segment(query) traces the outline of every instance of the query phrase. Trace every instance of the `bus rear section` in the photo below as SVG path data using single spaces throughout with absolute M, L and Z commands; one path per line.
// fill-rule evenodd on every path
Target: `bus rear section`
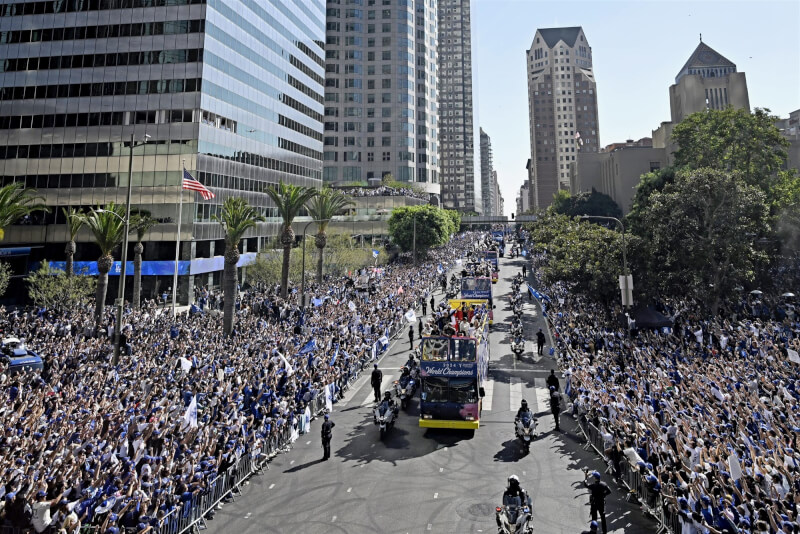
M 485 316 L 482 321 L 482 326 L 476 337 L 455 337 L 437 336 L 423 337 L 420 365 L 421 390 L 420 399 L 420 427 L 429 428 L 474 429 L 479 427 L 481 406 L 482 386 L 487 370 L 489 356 L 488 333 L 488 321 Z
M 471 277 L 467 276 L 462 278 L 461 285 L 461 299 L 454 299 L 450 301 L 452 309 L 454 307 L 452 303 L 457 300 L 468 306 L 475 305 L 479 305 L 485 302 L 488 308 L 489 325 L 493 324 L 493 310 L 494 308 L 492 296 L 492 285 L 491 278 L 487 277 Z
M 499 278 L 499 269 L 498 250 L 487 250 L 484 254 L 485 259 L 491 263 L 493 269 L 492 272 L 492 283 L 496 283 Z

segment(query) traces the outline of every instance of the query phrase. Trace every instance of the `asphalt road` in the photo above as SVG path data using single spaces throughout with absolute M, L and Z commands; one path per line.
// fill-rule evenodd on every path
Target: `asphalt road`
M 583 467 L 603 471 L 603 465 L 592 452 L 584 451 L 574 433 L 575 423 L 568 415 L 562 415 L 562 432 L 556 433 L 546 400 L 545 378 L 555 366 L 545 347 L 545 356 L 535 355 L 535 331 L 546 328 L 536 301 L 525 305 L 525 327 L 528 349 L 519 362 L 512 356 L 508 339 L 510 279 L 521 270 L 522 260 L 501 259 L 500 281 L 494 286 L 495 322 L 490 335 L 491 352 L 490 371 L 480 428 L 474 432 L 418 428 L 418 398 L 413 400 L 383 443 L 372 421 L 372 393 L 367 372 L 334 407 L 332 419 L 335 423 L 331 460 L 321 462 L 320 420 L 313 421 L 311 433 L 300 437 L 291 451 L 274 458 L 269 470 L 252 479 L 235 502 L 225 504 L 208 524 L 208 533 L 264 534 L 269 533 L 465 533 L 496 532 L 494 509 L 501 497 L 508 476 L 515 473 L 533 498 L 533 527 L 536 534 L 577 534 L 589 528 L 588 494 L 583 487 Z M 625 502 L 623 492 L 604 475 L 613 492 L 606 501 L 608 529 L 615 533 L 655 533 L 655 524 L 643 516 L 638 507 Z M 513 418 L 523 397 L 539 417 L 539 435 L 526 456 L 514 436 Z M 399 368 L 407 360 L 409 345 L 406 335 L 400 335 L 381 362 L 385 385 L 399 376 Z

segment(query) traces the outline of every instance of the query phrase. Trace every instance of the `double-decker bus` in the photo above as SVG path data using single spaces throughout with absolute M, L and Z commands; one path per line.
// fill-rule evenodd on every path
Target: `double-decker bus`
M 427 428 L 478 429 L 484 392 L 482 385 L 487 373 L 489 357 L 488 326 L 488 314 L 485 314 L 474 337 L 455 337 L 437 336 L 423 337 L 421 341 L 420 375 L 421 383 L 419 426 Z
M 505 233 L 504 228 L 500 227 L 492 230 L 491 234 L 494 242 L 498 244 L 499 250 L 499 256 L 504 258 L 505 240 Z
M 492 267 L 492 274 L 491 279 L 492 283 L 497 283 L 499 276 L 499 269 L 498 250 L 486 250 L 484 253 L 484 258 L 491 263 Z
M 489 324 L 493 324 L 493 316 L 492 283 L 491 278 L 487 277 L 467 276 L 463 276 L 461 282 L 461 301 L 470 305 L 477 302 L 486 300 L 488 306 Z

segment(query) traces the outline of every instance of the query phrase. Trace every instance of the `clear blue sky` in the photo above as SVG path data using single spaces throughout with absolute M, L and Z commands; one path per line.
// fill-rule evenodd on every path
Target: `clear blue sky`
M 600 142 L 602 146 L 615 142 L 644 137 L 670 117 L 668 91 L 678 72 L 698 44 L 700 32 L 705 43 L 737 65 L 737 71 L 746 73 L 751 107 L 766 107 L 781 118 L 800 107 L 800 1 L 719 1 L 691 2 L 639 0 L 634 2 L 582 2 L 567 0 L 472 0 L 473 65 L 476 79 L 475 91 L 476 139 L 479 125 L 491 136 L 494 160 L 507 214 L 515 210 L 515 199 L 526 176 L 525 166 L 529 153 L 528 115 L 525 57 L 537 28 L 582 26 L 592 50 L 598 97 Z

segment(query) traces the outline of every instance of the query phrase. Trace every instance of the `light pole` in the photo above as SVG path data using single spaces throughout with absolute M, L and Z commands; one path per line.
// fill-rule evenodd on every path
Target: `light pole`
M 317 221 L 313 220 L 308 222 L 304 227 L 302 238 L 302 261 L 301 284 L 301 306 L 304 311 L 305 309 L 305 246 L 305 242 L 306 232 L 309 225 L 316 223 L 328 222 L 332 219 L 323 219 Z
M 582 215 L 580 219 L 598 219 L 615 221 L 621 227 L 622 233 L 623 272 L 623 292 L 624 290 L 623 306 L 630 307 L 630 302 L 628 302 L 628 293 L 629 289 L 628 282 L 628 278 L 629 274 L 627 260 L 625 229 L 624 225 L 620 219 L 614 217 L 608 216 Z
M 128 183 L 126 201 L 126 214 L 124 219 L 122 219 L 125 225 L 125 230 L 122 249 L 120 278 L 117 302 L 117 310 L 116 325 L 114 333 L 114 342 L 113 365 L 117 365 L 120 357 L 120 338 L 122 327 L 122 319 L 124 304 L 124 298 L 126 275 L 128 241 L 130 229 L 131 205 L 132 183 L 132 173 L 133 149 L 137 146 L 145 145 L 150 136 L 145 134 L 145 140 L 141 143 L 135 144 L 135 136 L 132 132 L 130 141 L 129 156 Z M 113 214 L 121 219 L 115 212 L 108 212 Z

